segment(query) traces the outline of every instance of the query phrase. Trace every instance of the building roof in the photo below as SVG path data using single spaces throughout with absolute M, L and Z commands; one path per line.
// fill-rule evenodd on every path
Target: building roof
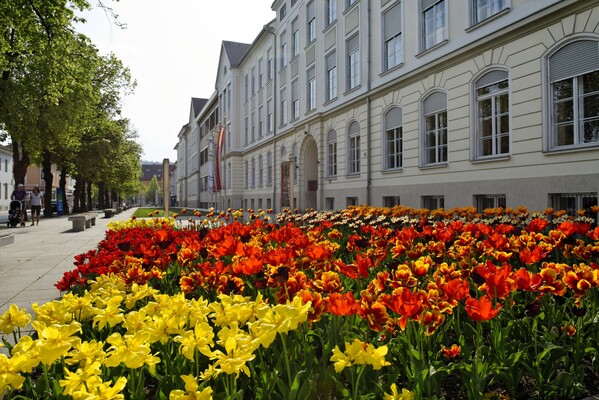
M 198 116 L 201 111 L 206 103 L 207 103 L 208 99 L 202 98 L 197 98 L 193 97 L 191 98 L 192 102 L 192 106 L 194 111 L 194 118 Z
M 162 163 L 142 163 L 142 174 L 141 181 L 151 181 L 154 175 L 156 176 L 159 181 L 162 177 L 163 168 Z M 175 164 L 171 162 L 169 168 L 171 172 L 174 171 Z
M 228 58 L 232 68 L 237 67 L 251 46 L 250 44 L 228 41 L 223 41 L 223 46 Z

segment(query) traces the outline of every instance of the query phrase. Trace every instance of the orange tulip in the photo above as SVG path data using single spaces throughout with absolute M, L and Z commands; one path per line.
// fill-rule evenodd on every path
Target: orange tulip
M 497 304 L 495 309 L 493 307 L 492 300 L 487 294 L 478 299 L 470 297 L 466 300 L 465 310 L 472 319 L 476 321 L 484 321 L 489 320 L 495 317 L 499 312 L 501 308 L 501 304 Z

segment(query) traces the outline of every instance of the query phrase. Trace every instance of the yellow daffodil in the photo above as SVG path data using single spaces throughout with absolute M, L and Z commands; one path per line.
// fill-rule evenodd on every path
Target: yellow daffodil
M 0 315 L 0 332 L 7 334 L 11 334 L 17 328 L 23 328 L 27 326 L 31 321 L 31 315 L 27 313 L 25 309 L 19 309 L 15 304 L 11 304 L 8 310 L 4 314 Z
M 149 366 L 151 372 L 153 372 L 156 364 L 161 360 L 151 354 L 150 345 L 148 340 L 149 334 L 143 331 L 130 335 L 122 336 L 118 333 L 114 333 L 108 337 L 107 342 L 111 345 L 108 351 L 108 357 L 105 364 L 109 367 L 115 367 L 122 363 L 128 368 L 133 369 L 141 368 L 144 364 Z
M 408 390 L 404 388 L 402 390 L 400 394 L 395 383 L 391 385 L 391 394 L 385 394 L 384 396 L 384 400 L 413 400 L 414 398 L 414 393 L 413 393 Z
M 212 400 L 212 388 L 208 387 L 202 390 L 203 391 L 198 391 L 198 384 L 194 376 L 188 375 L 182 375 L 181 377 L 185 384 L 185 391 L 179 390 L 173 390 L 169 395 L 169 400 Z
M 35 320 L 32 324 L 39 336 L 39 340 L 35 341 L 35 345 L 39 352 L 39 357 L 42 362 L 47 365 L 51 365 L 55 361 L 66 355 L 69 350 L 74 346 L 79 344 L 81 340 L 78 336 L 73 336 L 76 332 L 81 332 L 81 323 L 74 321 L 67 325 L 53 324 L 49 326 L 42 322 Z

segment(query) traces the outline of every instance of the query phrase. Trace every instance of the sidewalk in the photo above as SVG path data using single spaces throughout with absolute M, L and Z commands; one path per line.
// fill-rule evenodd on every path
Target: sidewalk
M 55 217 L 41 220 L 39 226 L 30 226 L 30 222 L 24 227 L 8 228 L 6 223 L 0 225 L 0 233 L 14 233 L 14 243 L 0 247 L 0 314 L 5 313 L 11 304 L 15 304 L 20 308 L 24 308 L 31 312 L 31 307 L 33 303 L 43 304 L 58 298 L 62 295 L 54 286 L 63 276 L 64 272 L 72 270 L 75 256 L 96 248 L 98 243 L 105 238 L 106 225 L 110 222 L 129 219 L 136 209 L 129 209 L 111 218 L 104 218 L 103 213 L 98 213 L 95 226 L 76 233 L 72 229 L 72 222 L 68 221 L 68 216 Z

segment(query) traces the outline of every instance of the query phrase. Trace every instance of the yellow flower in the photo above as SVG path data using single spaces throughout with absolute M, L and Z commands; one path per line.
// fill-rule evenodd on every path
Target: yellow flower
M 97 325 L 99 330 L 101 330 L 107 325 L 112 327 L 124 321 L 124 315 L 120 307 L 120 305 L 124 299 L 122 295 L 117 295 L 109 298 L 105 305 L 105 308 L 93 308 L 95 314 L 93 318 L 93 323 L 95 327 Z
M 235 374 L 237 378 L 241 371 L 250 377 L 250 371 L 246 364 L 255 358 L 253 352 L 256 348 L 256 344 L 252 339 L 250 335 L 243 331 L 238 329 L 236 322 L 231 328 L 224 328 L 218 333 L 219 339 L 218 343 L 225 348 L 225 353 L 220 350 L 215 350 L 211 358 L 216 361 L 213 365 L 217 375 L 222 372 L 229 374 Z
M 99 362 L 103 363 L 106 356 L 106 354 L 103 349 L 104 343 L 93 340 L 91 341 L 85 341 L 73 346 L 73 348 L 67 355 L 65 362 L 69 365 L 78 365 L 82 367 L 93 364 L 95 362 Z
M 35 348 L 36 344 L 31 336 L 22 336 L 13 348 L 11 361 L 16 369 L 22 372 L 29 373 L 39 364 L 39 349 Z
M 83 296 L 78 296 L 71 293 L 67 293 L 61 298 L 60 303 L 64 310 L 70 313 L 74 319 L 80 321 L 88 320 L 92 315 L 92 306 L 91 297 L 87 295 Z
M 213 354 L 210 348 L 213 344 L 214 334 L 212 328 L 209 324 L 204 322 L 196 324 L 194 330 L 190 330 L 174 338 L 175 341 L 181 343 L 179 350 L 187 359 L 194 360 L 194 355 L 196 349 L 202 354 L 209 357 Z
M 144 331 L 149 334 L 148 340 L 152 343 L 159 341 L 163 344 L 167 344 L 172 335 L 176 335 L 184 333 L 185 322 L 175 316 L 167 318 L 162 318 L 162 315 L 155 315 L 152 319 L 147 322 Z
M 391 385 L 391 394 L 385 394 L 384 396 L 384 400 L 413 400 L 414 396 L 414 394 L 408 390 L 404 388 L 403 388 L 401 393 L 399 393 L 396 385 L 395 383 Z
M 126 387 L 127 380 L 125 377 L 121 377 L 111 386 L 112 381 L 107 382 L 103 382 L 99 376 L 92 376 L 86 383 L 86 385 L 80 387 L 80 390 L 76 391 L 71 394 L 74 400 L 124 400 L 124 395 L 119 393 Z
M 35 341 L 35 345 L 39 352 L 39 357 L 42 362 L 47 365 L 51 365 L 55 361 L 66 355 L 69 350 L 74 346 L 79 344 L 81 340 L 78 336 L 72 336 L 77 332 L 81 332 L 81 325 L 78 321 L 73 321 L 68 325 L 55 324 L 48 326 L 44 323 L 39 321 L 35 321 L 31 324 L 38 333 L 40 339 Z
M 95 362 L 84 368 L 79 368 L 76 372 L 72 372 L 65 368 L 64 369 L 64 379 L 59 380 L 59 385 L 64 388 L 63 393 L 68 395 L 72 395 L 76 392 L 82 390 L 82 386 L 86 386 L 89 387 L 88 382 L 93 381 L 92 377 L 98 377 L 101 372 L 101 366 L 100 362 Z
M 131 285 L 130 292 L 127 293 L 125 301 L 125 305 L 127 309 L 132 309 L 139 300 L 142 300 L 155 294 L 159 292 L 146 284 L 142 285 L 137 285 L 139 284 L 135 283 Z
M 369 365 L 373 366 L 373 369 L 378 370 L 384 366 L 391 365 L 384 358 L 388 351 L 388 347 L 386 345 L 376 348 L 371 344 L 362 342 L 356 338 L 351 344 L 346 342 L 345 344 L 346 348 L 345 352 L 341 352 L 337 345 L 333 350 L 333 354 L 330 360 L 334 363 L 335 370 L 339 373 L 345 368 L 354 365 Z
M 156 364 L 161 361 L 158 357 L 151 355 L 150 345 L 148 340 L 149 336 L 145 331 L 138 332 L 133 335 L 127 335 L 123 337 L 118 333 L 114 333 L 108 337 L 107 342 L 111 344 L 108 350 L 109 354 L 105 364 L 109 367 L 115 367 L 122 363 L 128 368 L 133 369 L 141 368 L 145 363 L 150 367 L 150 371 L 153 372 Z
M 73 319 L 73 315 L 64 307 L 63 308 L 59 301 L 54 300 L 39 306 L 37 302 L 32 304 L 32 309 L 35 313 L 35 320 L 49 324 L 66 324 L 70 323 Z
M 19 389 L 22 385 L 25 380 L 25 378 L 18 373 L 18 369 L 15 369 L 11 359 L 10 359 L 4 354 L 0 354 L 0 398 L 2 398 L 2 393 L 10 387 L 17 389 Z
M 0 332 L 6 334 L 10 334 L 17 328 L 23 328 L 27 326 L 31 321 L 31 315 L 27 313 L 25 309 L 19 309 L 15 304 L 11 304 L 8 310 L 4 314 L 0 316 Z
M 143 308 L 138 311 L 133 311 L 128 313 L 124 316 L 124 320 L 122 325 L 126 330 L 128 335 L 132 335 L 139 331 L 145 329 L 147 323 L 150 319 L 147 314 L 145 308 Z
M 200 392 L 198 389 L 198 385 L 196 380 L 194 376 L 188 375 L 182 375 L 181 377 L 185 383 L 185 391 L 179 390 L 173 390 L 169 395 L 169 400 L 212 400 L 212 388 L 208 387 L 204 389 Z

